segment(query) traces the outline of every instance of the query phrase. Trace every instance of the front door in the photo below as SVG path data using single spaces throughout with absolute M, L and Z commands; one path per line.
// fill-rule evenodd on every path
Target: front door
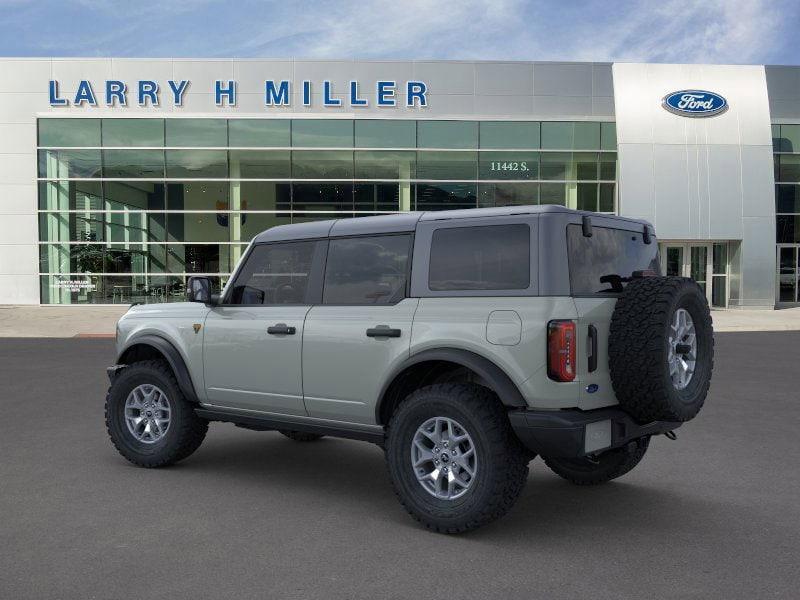
M 204 372 L 208 403 L 219 406 L 291 415 L 306 415 L 302 386 L 302 342 L 305 320 L 313 299 L 312 272 L 315 264 L 322 264 L 320 255 L 324 253 L 324 242 L 300 241 L 257 245 L 250 251 L 226 294 L 223 304 L 212 309 L 205 322 L 204 349 Z
M 390 370 L 409 356 L 412 324 L 419 299 L 406 297 L 412 236 L 406 234 L 385 235 L 330 239 L 327 259 L 322 304 L 313 307 L 306 318 L 303 340 L 303 380 L 305 404 L 311 417 L 366 424 L 375 424 L 375 408 L 382 384 Z
M 668 276 L 689 277 L 695 280 L 704 292 L 710 304 L 712 300 L 710 283 L 712 275 L 711 252 L 711 244 L 703 243 L 667 243 L 662 244 L 661 259 L 662 272 Z

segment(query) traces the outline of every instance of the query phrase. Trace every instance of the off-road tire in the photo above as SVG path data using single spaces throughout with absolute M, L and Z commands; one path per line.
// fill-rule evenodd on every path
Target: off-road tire
M 528 456 L 513 432 L 504 408 L 495 394 L 482 386 L 463 384 L 436 384 L 419 389 L 405 399 L 391 417 L 387 432 L 386 455 L 389 474 L 398 499 L 412 517 L 429 529 L 441 533 L 460 533 L 475 529 L 504 515 L 513 505 L 524 488 L 528 474 Z M 451 500 L 440 499 L 427 492 L 417 480 L 411 462 L 411 445 L 417 429 L 427 420 L 437 416 L 451 418 L 462 424 L 471 436 L 475 446 L 478 466 L 473 484 L 461 497 Z
M 544 462 L 554 473 L 576 485 L 586 486 L 602 484 L 622 476 L 632 470 L 643 458 L 649 445 L 650 437 L 648 436 L 630 442 L 625 446 L 605 452 L 595 457 L 575 458 L 543 458 Z
M 107 393 L 105 405 L 105 420 L 108 433 L 113 444 L 120 454 L 130 462 L 142 467 L 153 468 L 171 465 L 190 456 L 200 446 L 206 435 L 209 422 L 196 415 L 193 404 L 186 400 L 168 364 L 160 360 L 148 360 L 131 364 L 121 371 L 115 378 Z M 164 391 L 170 401 L 171 409 L 171 420 L 169 428 L 163 438 L 152 444 L 146 444 L 137 440 L 129 431 L 124 421 L 124 409 L 126 400 L 131 390 L 142 384 L 152 384 Z
M 714 345 L 711 315 L 704 292 L 693 279 L 679 277 L 646 277 L 630 281 L 617 303 L 611 320 L 608 349 L 610 374 L 615 394 L 621 407 L 639 422 L 646 423 L 658 420 L 684 422 L 694 418 L 702 408 L 708 392 L 713 369 Z M 669 344 L 668 333 L 676 310 L 683 308 L 691 315 L 696 332 L 697 352 L 694 374 L 685 389 L 677 389 L 670 377 L 668 361 Z
M 323 434 L 319 434 L 290 430 L 284 430 L 282 429 L 278 431 L 286 437 L 292 440 L 299 442 L 306 442 L 315 441 L 325 436 Z

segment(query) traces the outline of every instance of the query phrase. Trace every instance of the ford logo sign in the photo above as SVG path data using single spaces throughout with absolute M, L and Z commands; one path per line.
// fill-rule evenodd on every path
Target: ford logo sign
M 671 93 L 663 98 L 662 104 L 665 109 L 675 114 L 690 117 L 707 117 L 719 114 L 727 110 L 728 106 L 727 100 L 720 95 L 712 92 L 700 90 L 684 90 Z

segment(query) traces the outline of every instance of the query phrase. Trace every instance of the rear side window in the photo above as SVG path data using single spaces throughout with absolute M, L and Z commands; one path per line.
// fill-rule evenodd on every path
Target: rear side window
M 514 224 L 437 229 L 432 236 L 429 273 L 429 290 L 434 291 L 485 290 L 522 290 L 530 287 L 530 227 L 525 224 Z
M 409 235 L 384 235 L 380 236 L 334 239 L 330 241 L 327 259 L 323 293 L 323 304 L 342 304 L 346 305 L 361 304 L 392 304 L 405 297 L 411 239 Z
M 317 241 L 293 242 L 259 245 L 253 248 L 237 276 L 232 288 L 230 304 L 249 305 L 302 304 L 306 302 L 311 266 Z
M 658 246 L 654 237 L 649 245 L 643 242 L 643 233 L 593 226 L 591 237 L 584 237 L 581 225 L 574 224 L 567 227 L 567 235 L 571 290 L 573 295 L 585 295 L 611 291 L 609 284 L 600 282 L 600 278 L 605 275 L 618 275 L 622 277 L 630 277 L 634 271 L 649 270 L 659 273 Z

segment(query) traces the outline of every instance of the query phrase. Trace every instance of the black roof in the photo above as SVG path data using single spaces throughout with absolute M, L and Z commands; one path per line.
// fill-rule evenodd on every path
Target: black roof
M 482 208 L 440 211 L 408 212 L 376 216 L 347 218 L 307 222 L 272 227 L 254 237 L 254 243 L 340 236 L 409 232 L 414 231 L 418 222 L 443 220 L 481 218 L 527 214 L 556 213 L 595 214 L 587 211 L 578 211 L 555 205 L 523 205 L 492 208 Z M 644 221 L 608 215 L 602 215 L 630 222 L 636 222 L 650 225 Z

